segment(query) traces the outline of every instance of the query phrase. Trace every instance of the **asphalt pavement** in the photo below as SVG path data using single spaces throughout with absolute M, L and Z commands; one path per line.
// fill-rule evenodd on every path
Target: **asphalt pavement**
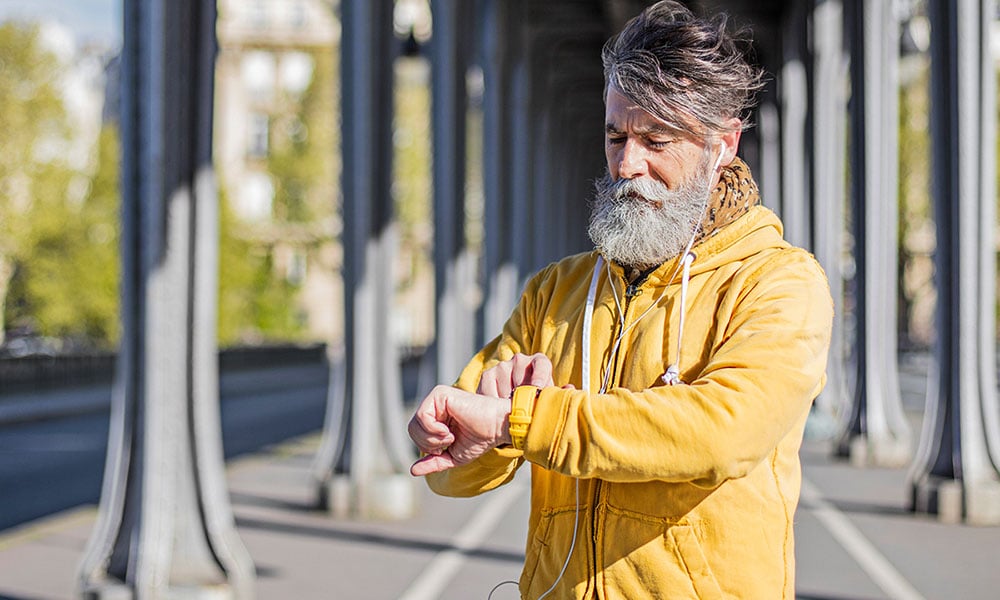
M 310 468 L 319 437 L 312 433 L 229 462 L 228 483 L 239 533 L 255 562 L 258 600 L 321 599 L 486 600 L 494 586 L 516 579 L 522 563 L 528 504 L 526 468 L 511 485 L 474 499 L 450 499 L 433 496 L 420 481 L 413 481 L 420 508 L 412 518 L 390 521 L 335 518 L 318 510 Z M 906 469 L 858 468 L 832 457 L 828 441 L 807 441 L 802 450 L 804 488 L 796 518 L 797 598 L 804 600 L 981 600 L 1000 599 L 1000 528 L 939 523 L 933 516 L 912 514 L 907 508 Z M 54 600 L 76 598 L 74 572 L 94 522 L 95 508 L 86 506 L 0 533 L 0 598 L 16 600 Z M 918 420 L 916 390 L 922 389 L 920 379 L 905 374 L 902 382 L 908 412 Z M 492 600 L 517 599 L 516 585 L 506 584 L 497 588 Z

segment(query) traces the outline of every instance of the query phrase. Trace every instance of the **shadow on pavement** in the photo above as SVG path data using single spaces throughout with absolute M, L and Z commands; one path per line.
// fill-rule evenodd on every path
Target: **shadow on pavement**
M 866 514 L 876 516 L 889 516 L 906 517 L 910 518 L 914 517 L 914 513 L 907 508 L 895 505 L 878 504 L 840 500 L 827 499 L 826 502 L 833 506 L 842 512 L 856 514 Z
M 798 600 L 868 600 L 867 598 L 848 596 L 832 596 L 824 595 L 796 594 L 795 599 Z
M 824 503 L 833 507 L 839 511 L 846 514 L 881 516 L 913 518 L 915 514 L 906 508 L 896 505 L 874 503 L 825 498 Z M 811 510 L 818 508 L 816 503 L 808 499 L 801 499 L 799 503 L 799 508 Z
M 388 536 L 380 534 L 341 530 L 330 528 L 268 522 L 258 519 L 237 517 L 236 522 L 238 528 L 255 529 L 295 535 L 394 547 L 437 553 L 447 551 L 456 551 L 467 557 L 509 562 L 519 564 L 523 563 L 525 556 L 521 553 L 480 548 L 473 550 L 465 550 L 450 544 L 433 542 L 409 538 Z
M 295 502 L 240 492 L 230 492 L 230 501 L 233 506 L 245 506 L 267 508 L 272 508 L 294 512 L 313 511 L 317 510 L 317 506 L 315 503 Z

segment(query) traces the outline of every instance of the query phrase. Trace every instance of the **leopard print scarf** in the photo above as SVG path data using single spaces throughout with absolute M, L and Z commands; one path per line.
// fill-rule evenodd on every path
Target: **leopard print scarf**
M 694 242 L 695 245 L 714 235 L 726 225 L 730 224 L 746 213 L 759 202 L 759 191 L 748 166 L 739 158 L 735 158 L 732 163 L 722 169 L 719 182 L 711 193 L 708 210 L 700 226 L 700 231 Z

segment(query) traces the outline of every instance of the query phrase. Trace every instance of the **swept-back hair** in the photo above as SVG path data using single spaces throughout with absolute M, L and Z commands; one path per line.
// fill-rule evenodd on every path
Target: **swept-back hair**
M 649 7 L 628 22 L 621 32 L 607 41 L 602 51 L 605 79 L 605 95 L 610 86 L 653 115 L 680 130 L 699 137 L 729 132 L 734 129 L 727 121 L 734 117 L 741 119 L 740 129 L 747 127 L 750 109 L 755 105 L 757 92 L 764 86 L 763 71 L 748 62 L 743 47 L 749 48 L 749 34 L 745 29 L 730 35 L 727 29 L 728 18 L 724 13 L 710 19 L 696 17 L 685 5 L 673 0 L 664 0 Z

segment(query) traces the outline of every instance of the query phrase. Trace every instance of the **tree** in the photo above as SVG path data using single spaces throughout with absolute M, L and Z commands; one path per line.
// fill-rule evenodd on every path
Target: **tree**
M 0 129 L 3 133 L 6 151 L 0 154 L 0 310 L 0 342 L 10 319 L 29 316 L 28 298 L 22 296 L 14 301 L 9 297 L 11 288 L 26 289 L 25 281 L 14 281 L 23 275 L 29 253 L 38 241 L 39 232 L 52 228 L 57 217 L 55 213 L 65 199 L 73 172 L 55 149 L 70 136 L 68 120 L 59 89 L 63 68 L 56 56 L 42 46 L 38 26 L 9 22 L 0 26 L 0 106 Z
M 306 315 L 299 297 L 302 283 L 283 258 L 294 253 L 303 253 L 313 267 L 326 268 L 320 256 L 334 241 L 334 224 L 337 171 L 336 151 L 338 134 L 334 104 L 336 73 L 335 54 L 325 50 L 310 52 L 312 77 L 308 86 L 299 95 L 283 89 L 278 98 L 276 112 L 271 115 L 270 144 L 266 167 L 274 186 L 273 213 L 270 223 L 241 223 L 231 209 L 226 190 L 221 192 L 219 334 L 220 345 L 268 340 L 299 340 L 307 336 Z

